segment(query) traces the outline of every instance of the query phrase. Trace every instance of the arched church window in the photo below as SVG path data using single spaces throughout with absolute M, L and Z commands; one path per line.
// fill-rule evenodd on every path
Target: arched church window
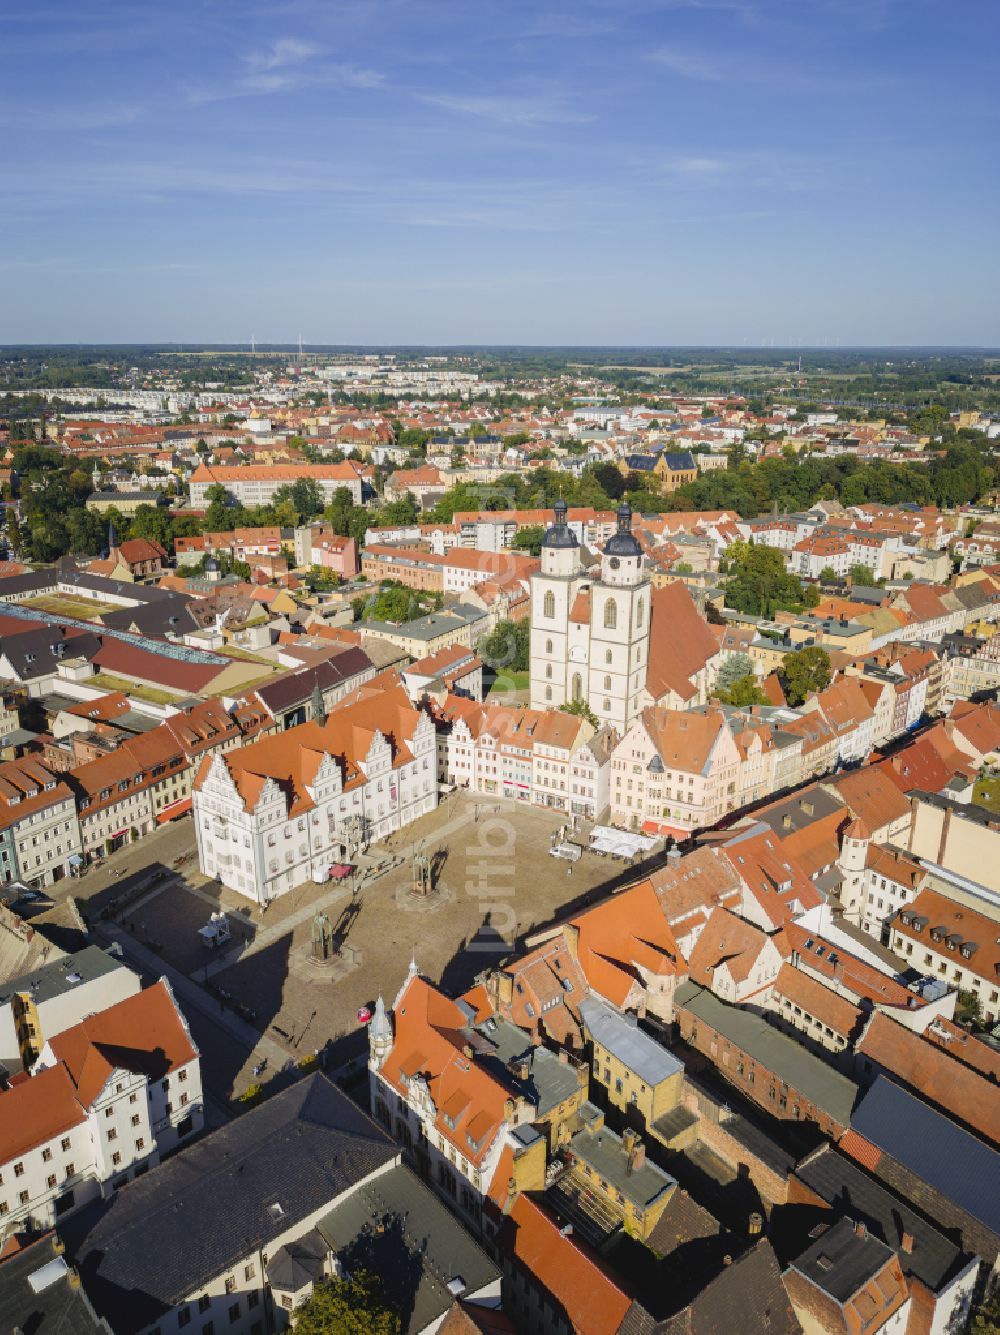
M 554 618 L 555 614 L 555 601 L 554 592 L 550 590 L 544 594 L 543 613 L 546 618 Z
M 582 679 L 580 673 L 574 673 L 572 680 L 572 697 L 575 703 L 582 701 L 583 695 Z
M 604 628 L 614 630 L 617 626 L 617 605 L 615 599 L 611 598 L 605 603 L 604 612 Z

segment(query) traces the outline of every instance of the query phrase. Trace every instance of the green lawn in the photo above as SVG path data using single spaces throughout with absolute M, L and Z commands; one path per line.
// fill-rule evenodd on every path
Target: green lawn
M 488 689 L 487 696 L 503 696 L 515 691 L 526 692 L 530 689 L 530 675 L 528 671 L 502 671 L 494 680 Z
M 1000 777 L 978 780 L 974 786 L 973 803 L 989 810 L 995 814 L 1000 815 Z
M 109 692 L 118 691 L 128 696 L 140 699 L 152 704 L 166 704 L 176 702 L 183 693 L 164 690 L 139 684 L 129 679 L 118 677 L 113 674 L 100 672 L 87 679 L 87 683 L 98 686 Z

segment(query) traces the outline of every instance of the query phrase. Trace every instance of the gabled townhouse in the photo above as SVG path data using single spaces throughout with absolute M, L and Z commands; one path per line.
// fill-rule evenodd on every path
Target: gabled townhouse
M 81 837 L 72 790 L 62 777 L 37 760 L 25 759 L 0 763 L 0 882 L 21 881 L 31 887 L 44 887 L 69 875 L 81 860 Z
M 497 1220 L 488 1205 L 494 1190 L 504 1200 L 513 1181 L 516 1190 L 538 1189 L 545 1183 L 546 1139 L 533 1129 L 539 1114 L 538 1094 L 531 1081 L 530 1040 L 524 1035 L 524 1058 L 510 1064 L 486 1059 L 495 1048 L 488 1035 L 474 1030 L 475 1010 L 466 1000 L 452 1001 L 420 975 L 413 963 L 389 1013 L 380 995 L 369 1028 L 369 1091 L 372 1116 L 411 1156 L 419 1171 L 474 1231 L 491 1240 Z
M 677 850 L 671 850 L 666 867 L 657 869 L 650 877 L 661 911 L 685 961 L 689 958 L 712 912 L 717 908 L 724 908 L 735 913 L 740 912 L 746 888 L 730 860 L 722 855 L 717 847 L 697 848 L 682 859 Z
M 808 712 L 819 712 L 837 735 L 837 760 L 842 763 L 861 762 L 867 757 L 873 747 L 875 719 L 874 711 L 858 681 L 852 678 L 843 677 L 807 699 L 803 707 Z
M 951 710 L 945 727 L 951 743 L 978 767 L 997 768 L 1000 764 L 1000 707 L 996 702 L 989 701 L 978 705 L 971 702 L 957 702 Z
M 828 1228 L 783 1272 L 784 1286 L 803 1329 L 818 1335 L 855 1335 L 861 1329 L 874 1335 L 905 1335 L 910 1317 L 910 1295 L 898 1256 L 889 1246 L 868 1232 L 865 1222 L 842 1218 Z
M 68 777 L 75 791 L 83 858 L 88 861 L 100 858 L 151 832 L 156 826 L 156 814 L 182 798 L 184 783 L 181 776 L 188 763 L 180 746 L 166 727 L 162 726 L 152 732 L 126 742 L 116 750 L 77 767 Z
M 166 980 L 162 980 L 47 1040 L 31 1075 L 0 1094 L 0 1215 L 5 1223 L 45 1229 L 86 1203 L 112 1193 L 201 1129 L 204 1119 L 199 1054 Z
M 718 856 L 731 866 L 740 884 L 742 896 L 738 911 L 742 917 L 768 933 L 776 932 L 786 923 L 823 903 L 821 894 L 794 857 L 766 827 L 753 826 L 749 832 L 736 835 L 718 851 Z
M 957 700 L 967 701 L 976 696 L 980 697 L 1000 686 L 1000 637 L 994 635 L 989 639 L 957 634 L 945 636 L 941 644 L 941 656 L 944 664 L 943 707 L 950 708 Z
M 967 1317 L 980 1271 L 980 1258 L 967 1252 L 937 1224 L 930 1221 L 887 1184 L 878 1180 L 843 1152 L 826 1143 L 798 1164 L 789 1183 L 789 1198 L 796 1206 L 822 1209 L 830 1222 L 842 1216 L 854 1222 L 862 1217 L 869 1233 L 894 1250 L 906 1279 L 911 1301 L 911 1315 L 907 1330 L 936 1332 L 960 1327 Z
M 842 1066 L 850 1062 L 849 1049 L 862 1029 L 864 1014 L 860 1007 L 819 980 L 785 961 L 781 966 L 767 997 L 766 1006 L 778 1028 L 797 1034 L 807 1047 L 816 1052 L 842 1056 Z
M 352 693 L 325 721 L 305 723 L 224 754 L 206 757 L 195 781 L 193 801 L 201 870 L 262 905 L 310 879 L 326 880 L 331 865 L 352 857 L 353 851 L 398 829 L 437 806 L 436 733 L 429 714 L 413 707 L 397 677 L 390 675 Z
M 919 863 L 908 857 L 904 852 L 872 842 L 868 846 L 864 878 L 864 897 L 861 909 L 860 925 L 867 932 L 885 945 L 890 941 L 890 927 L 899 912 L 912 904 L 919 892 L 926 873 Z
M 780 942 L 755 925 L 722 908 L 716 908 L 711 913 L 705 926 L 688 958 L 688 969 L 691 982 L 707 988 L 720 998 L 735 1004 L 742 1004 L 754 998 L 762 999 L 777 977 L 783 958 Z
M 687 978 L 687 965 L 675 935 L 668 923 L 652 881 L 645 878 L 528 941 L 529 948 L 562 939 L 590 989 L 619 1011 L 654 1015 L 668 1023 L 672 1017 L 673 995 L 678 985 Z M 572 1012 L 576 985 L 571 976 L 566 1005 Z M 568 1027 L 569 1021 L 558 1021 Z
M 479 704 L 463 697 L 448 695 L 439 713 L 447 728 L 443 744 L 441 780 L 483 795 L 509 797 L 597 820 L 608 805 L 611 758 L 617 735 L 610 727 L 597 729 L 585 718 L 560 711 L 533 710 L 523 706 Z
M 611 759 L 610 816 L 614 824 L 687 838 L 697 830 L 714 824 L 738 807 L 740 755 L 724 712 L 716 706 L 693 712 L 679 712 L 656 706 L 644 709 L 616 747 Z

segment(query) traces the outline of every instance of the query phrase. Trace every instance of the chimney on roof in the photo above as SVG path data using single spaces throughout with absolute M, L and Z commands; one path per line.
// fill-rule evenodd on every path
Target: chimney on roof
M 679 848 L 675 843 L 667 852 L 667 862 L 670 867 L 679 867 L 681 860 L 681 853 Z
M 627 1141 L 623 1135 L 623 1144 L 627 1150 L 626 1175 L 630 1176 L 634 1173 L 641 1171 L 644 1165 L 646 1152 L 644 1143 L 639 1137 L 637 1133 L 633 1132 L 631 1140 Z
M 855 1223 L 855 1231 L 858 1236 L 863 1239 L 867 1238 L 868 1233 L 866 1224 L 861 1220 L 857 1220 Z
M 764 1222 L 761 1212 L 754 1211 L 749 1214 L 747 1231 L 749 1236 L 756 1237 L 762 1235 Z
M 907 1254 L 912 1254 L 914 1242 L 913 1234 L 903 1230 L 900 1241 L 900 1247 L 903 1252 Z

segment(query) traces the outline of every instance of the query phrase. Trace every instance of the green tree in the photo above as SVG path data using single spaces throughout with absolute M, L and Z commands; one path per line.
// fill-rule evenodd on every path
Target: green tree
M 511 545 L 516 550 L 528 553 L 532 556 L 539 557 L 541 549 L 541 544 L 545 534 L 545 528 L 541 525 L 527 526 L 521 529 L 516 533 Z
M 584 718 L 595 728 L 599 727 L 599 720 L 585 700 L 580 699 L 568 702 L 558 706 L 561 711 L 574 716 Z
M 716 684 L 722 689 L 727 689 L 744 677 L 753 673 L 753 661 L 747 653 L 733 653 L 728 656 L 720 667 Z
M 972 1312 L 967 1329 L 970 1335 L 1000 1335 L 1000 1284 L 995 1283 L 989 1286 L 980 1305 Z
M 725 585 L 726 604 L 736 610 L 753 615 L 768 617 L 778 610 L 801 611 L 806 605 L 806 597 L 801 582 L 786 570 L 782 555 L 777 549 L 737 541 L 727 550 L 726 563 L 730 576 Z
M 816 646 L 810 646 L 786 655 L 779 671 L 779 678 L 788 703 L 794 707 L 803 703 L 811 694 L 823 690 L 830 683 L 831 671 L 830 659 L 826 651 Z
M 294 1313 L 292 1327 L 294 1335 L 399 1335 L 402 1328 L 400 1316 L 389 1307 L 379 1278 L 363 1269 L 346 1278 L 324 1281 L 317 1284 L 312 1294 Z
M 957 996 L 956 1019 L 963 1024 L 979 1025 L 982 1021 L 982 1010 L 979 996 L 974 991 L 960 989 Z
M 223 484 L 215 483 L 206 489 L 205 497 L 208 503 L 204 520 L 204 529 L 208 532 L 226 531 L 228 526 L 232 521 L 232 517 L 228 502 L 228 494 Z
M 324 512 L 324 516 L 330 523 L 335 533 L 343 537 L 351 536 L 351 519 L 354 508 L 352 493 L 348 487 L 338 487 L 334 493 L 333 499 Z M 365 512 L 366 528 L 369 514 Z
M 496 672 L 506 671 L 521 672 L 528 670 L 530 658 L 530 623 L 526 620 L 515 622 L 502 619 L 491 633 L 478 642 L 477 651 L 485 664 Z
M 858 562 L 851 565 L 848 571 L 848 576 L 853 584 L 865 586 L 875 586 L 878 581 L 874 569 L 866 564 Z
M 837 573 L 832 567 L 828 565 L 821 570 L 819 576 L 820 581 L 825 583 L 834 582 L 838 579 Z
M 598 463 L 588 470 L 594 480 L 610 500 L 617 501 L 623 496 L 625 489 L 625 479 L 617 467 L 608 463 Z
M 755 676 L 751 673 L 736 680 L 727 688 L 717 689 L 715 694 L 720 703 L 743 708 L 747 708 L 753 705 L 762 705 L 770 703 L 768 698 L 758 685 Z

